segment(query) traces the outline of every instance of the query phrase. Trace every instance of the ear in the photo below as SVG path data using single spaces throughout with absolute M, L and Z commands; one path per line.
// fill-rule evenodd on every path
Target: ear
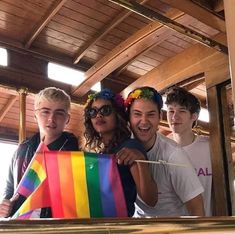
M 192 116 L 192 118 L 193 122 L 198 120 L 199 115 L 197 113 L 193 113 Z
M 66 125 L 69 123 L 70 119 L 70 114 L 68 114 L 67 121 L 66 120 Z

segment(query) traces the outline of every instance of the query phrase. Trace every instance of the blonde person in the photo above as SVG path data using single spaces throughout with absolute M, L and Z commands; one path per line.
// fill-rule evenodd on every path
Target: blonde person
M 25 200 L 23 196 L 17 194 L 13 197 L 16 188 L 33 156 L 38 146 L 42 139 L 49 149 L 50 150 L 64 150 L 75 151 L 79 149 L 77 138 L 71 133 L 63 131 L 64 129 L 69 122 L 70 116 L 69 112 L 70 110 L 70 103 L 71 101 L 69 95 L 62 90 L 54 87 L 49 87 L 40 91 L 35 97 L 34 107 L 35 117 L 40 131 L 20 144 L 14 155 L 10 166 L 3 197 L 4 198 L 0 204 L 0 217 L 7 217 L 13 215 Z M 47 218 L 51 217 L 51 212 L 50 208 L 43 208 L 37 215 L 40 217 Z
M 204 216 L 204 210 L 202 196 L 204 190 L 196 175 L 195 171 L 187 157 L 186 152 L 174 141 L 157 132 L 160 119 L 161 108 L 163 104 L 161 95 L 154 89 L 150 87 L 141 87 L 132 91 L 128 96 L 125 102 L 130 123 L 134 136 L 142 143 L 147 153 L 148 160 L 156 162 L 160 162 L 160 164 L 151 164 L 151 172 L 154 179 L 158 186 L 158 202 L 155 207 L 149 207 L 139 195 L 136 201 L 136 208 L 135 217 L 176 216 L 182 216 L 187 215 L 200 216 Z

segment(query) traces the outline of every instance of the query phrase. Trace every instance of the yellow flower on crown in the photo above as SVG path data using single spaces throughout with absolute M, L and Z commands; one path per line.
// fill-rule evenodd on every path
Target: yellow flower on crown
M 139 96 L 140 96 L 142 91 L 139 89 L 135 90 L 131 95 L 131 97 L 137 99 L 135 98 L 139 98 Z

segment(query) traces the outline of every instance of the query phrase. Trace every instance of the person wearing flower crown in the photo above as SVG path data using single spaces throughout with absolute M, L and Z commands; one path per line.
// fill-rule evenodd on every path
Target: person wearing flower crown
M 129 118 L 131 128 L 135 137 L 142 143 L 147 153 L 148 160 L 153 161 L 157 161 L 161 164 L 151 164 L 151 171 L 154 179 L 158 186 L 158 203 L 153 207 L 149 207 L 140 196 L 137 196 L 135 213 L 133 217 L 176 216 L 183 216 L 187 215 L 204 216 L 204 209 L 202 197 L 202 194 L 204 190 L 189 160 L 185 151 L 172 140 L 157 132 L 161 114 L 161 109 L 163 105 L 162 97 L 154 88 L 148 87 L 140 87 L 130 92 L 126 100 L 125 100 L 126 112 Z
M 119 94 L 115 94 L 109 89 L 104 89 L 99 92 L 89 95 L 84 111 L 85 115 L 85 130 L 84 134 L 86 142 L 85 147 L 85 151 L 109 154 L 115 154 L 117 159 L 118 168 L 123 188 L 129 218 L 134 214 L 135 207 L 134 205 L 138 191 L 138 193 L 141 199 L 150 207 L 155 205 L 158 199 L 157 196 L 157 186 L 153 179 L 149 170 L 149 166 L 145 163 L 135 162 L 135 160 L 146 160 L 146 154 L 144 149 L 138 141 L 134 139 L 130 139 L 131 135 L 126 116 L 125 115 L 124 100 Z

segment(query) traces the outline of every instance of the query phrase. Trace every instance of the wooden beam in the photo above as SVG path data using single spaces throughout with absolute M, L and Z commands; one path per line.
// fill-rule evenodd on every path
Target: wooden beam
M 19 105 L 20 109 L 19 118 L 19 144 L 23 142 L 26 138 L 26 103 L 27 91 L 28 93 L 27 88 L 24 88 L 19 90 Z
M 73 102 L 76 103 L 85 103 L 85 102 L 84 98 L 80 98 L 72 95 L 71 90 L 71 85 L 66 84 L 52 80 L 51 80 L 46 77 L 29 72 L 26 72 L 20 69 L 13 68 L 7 67 L 0 67 L 0 71 L 1 87 L 6 87 L 9 89 L 15 90 L 19 90 L 20 88 L 27 87 L 29 91 L 29 93 L 36 93 L 45 88 L 48 87 L 52 86 L 60 88 L 64 90 L 70 95 Z
M 123 10 L 115 17 L 114 17 L 112 21 L 100 30 L 99 30 L 97 34 L 92 37 L 92 39 L 85 43 L 78 51 L 75 56 L 74 61 L 75 64 L 79 62 L 80 60 L 93 45 L 105 35 L 111 30 L 119 24 L 133 12 L 127 10 Z M 141 3 L 139 4 L 143 4 L 149 0 L 143 0 L 139 2 Z
M 152 22 L 134 34 L 125 41 L 117 46 L 109 53 L 100 60 L 92 67 L 85 73 L 85 80 L 77 87 L 73 90 L 73 94 L 78 96 L 82 96 L 89 91 L 92 86 L 97 82 L 102 80 L 114 70 L 144 51 L 148 46 L 155 44 L 160 40 L 161 41 L 168 37 L 170 32 L 167 31 L 160 23 L 156 22 Z M 169 13 L 170 17 L 174 18 L 178 18 L 183 15 L 177 11 L 173 11 Z
M 229 52 L 230 70 L 230 74 L 232 87 L 233 95 L 233 103 L 235 103 L 235 46 L 234 42 L 235 38 L 235 29 L 234 25 L 235 19 L 235 13 L 234 15 L 235 9 L 235 5 L 234 0 L 225 0 L 224 3 L 225 14 L 226 20 L 227 33 Z M 234 114 L 235 112 L 235 107 L 234 109 Z
M 14 104 L 15 102 L 18 98 L 17 96 L 11 96 L 3 108 L 1 109 L 0 114 L 0 123 Z
M 225 63 L 229 57 L 221 53 L 217 52 L 210 48 L 204 46 L 200 44 L 195 44 L 181 53 L 172 58 L 171 58 L 164 63 L 153 69 L 127 87 L 127 88 L 122 91 L 122 94 L 125 96 L 131 91 L 135 88 L 140 87 L 138 86 L 146 85 L 154 87 L 160 91 L 166 88 L 195 75 L 197 75 L 206 71 L 211 70 L 215 67 L 219 65 L 218 63 Z M 221 39 L 219 35 L 220 41 L 223 37 L 223 34 Z
M 220 102 L 218 92 L 215 86 L 207 89 L 207 93 L 208 107 L 210 111 L 210 149 L 212 161 L 213 185 L 213 197 L 214 201 L 213 208 L 214 206 L 215 215 L 217 216 L 232 215 L 229 212 L 227 196 L 228 189 L 226 183 L 224 163 L 223 155 L 224 153 L 222 146 L 223 139 L 222 141 L 223 136 L 221 131 L 222 123 L 221 115 L 219 114 L 220 106 Z
M 197 19 L 203 23 L 221 32 L 226 33 L 226 28 L 225 21 L 214 14 L 213 14 L 205 9 L 196 4 L 191 1 L 187 0 L 162 0 L 162 2 L 166 3 L 173 7 L 178 9 L 193 17 Z
M 224 10 L 224 5 L 223 0 L 215 0 L 214 7 L 214 9 L 213 10 L 217 12 L 219 12 Z
M 28 38 L 25 43 L 25 48 L 29 48 L 33 42 L 40 33 L 50 21 L 53 17 L 61 8 L 67 0 L 56 0 L 52 5 L 48 11 L 47 11 L 45 15 L 35 27 L 28 37 Z
M 123 0 L 108 0 L 122 6 L 140 15 L 152 20 L 156 20 L 160 22 L 171 29 L 180 33 L 183 34 L 191 39 L 192 39 L 205 45 L 215 49 L 223 53 L 228 54 L 228 48 L 222 44 L 198 32 L 175 21 L 158 12 L 146 7 L 147 6 L 143 6 L 132 0 L 131 1 Z
M 204 46 L 200 44 L 195 44 L 181 53 L 172 58 L 171 58 L 164 63 L 153 69 L 149 72 L 144 75 L 130 85 L 121 92 L 125 96 L 131 91 L 135 88 L 145 85 L 151 86 L 155 88 L 160 91 L 164 89 L 188 78 L 205 72 L 205 71 L 212 70 L 221 63 L 225 63 L 228 59 L 226 55 L 216 52 L 212 49 Z
M 234 169 L 232 156 L 231 147 L 231 131 L 230 118 L 230 114 L 228 109 L 228 105 L 227 92 L 226 86 L 224 86 L 220 89 L 221 95 L 221 105 L 220 107 L 222 112 L 222 116 L 224 136 L 223 138 L 226 155 L 224 155 L 225 165 L 226 169 L 225 169 L 224 173 L 226 173 L 227 179 L 226 178 L 227 185 L 229 192 L 229 194 L 227 194 L 227 199 L 229 200 L 231 212 L 232 212 L 231 215 L 235 215 L 235 199 L 234 194 L 235 196 L 234 187 Z

